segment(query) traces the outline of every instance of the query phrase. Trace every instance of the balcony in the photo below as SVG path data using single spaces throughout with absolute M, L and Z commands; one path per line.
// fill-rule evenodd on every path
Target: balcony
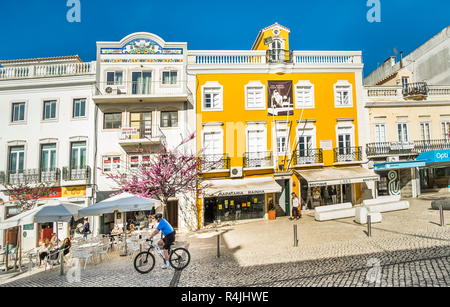
M 203 164 L 204 162 L 204 168 L 208 171 L 213 171 L 228 170 L 230 165 L 230 159 L 226 153 L 222 153 L 224 154 L 210 154 L 202 155 L 198 158 Z
M 177 101 L 185 101 L 190 94 L 186 81 L 179 81 L 175 84 L 171 84 L 160 81 L 129 81 L 127 82 L 124 81 L 120 82 L 101 82 L 97 84 L 93 96 L 93 100 L 97 102 L 147 102 L 159 102 L 162 100 L 166 102 Z
M 54 77 L 61 76 L 78 75 L 95 74 L 95 61 L 92 62 L 78 63 L 64 63 L 58 64 L 36 65 L 9 67 L 0 68 L 0 80 L 7 79 L 22 78 L 45 77 Z
M 245 152 L 243 158 L 243 168 L 264 168 L 273 167 L 273 156 L 272 151 L 266 151 L 262 152 Z
M 380 157 L 392 155 L 417 155 L 423 152 L 437 150 L 450 149 L 450 139 L 438 139 L 436 140 L 418 141 L 396 142 L 384 142 L 370 143 L 366 144 L 366 154 L 369 158 L 372 157 Z
M 428 87 L 426 83 L 424 82 L 417 82 L 415 83 L 408 83 L 403 85 L 402 92 L 405 99 L 423 99 L 427 97 L 428 95 Z
M 271 50 L 267 50 L 266 53 L 266 59 L 267 63 L 293 63 L 293 50 L 273 49 Z
M 33 169 L 17 170 L 4 171 L 0 172 L 0 181 L 2 185 L 10 184 L 11 185 L 25 183 L 33 184 L 47 182 L 54 182 L 56 183 L 60 181 L 60 174 L 61 172 L 59 168 L 50 168 L 46 169 Z
M 164 134 L 161 130 L 158 125 L 149 125 L 144 122 L 139 123 L 141 124 L 130 126 L 124 126 L 120 127 L 120 131 L 118 133 L 119 144 L 123 145 L 139 143 L 158 144 L 165 143 L 166 138 Z
M 334 163 L 351 162 L 356 162 L 361 161 L 362 148 L 363 147 L 360 146 L 356 147 L 343 147 L 335 148 L 333 149 L 334 159 Z
M 293 165 L 296 166 L 307 165 L 314 164 L 323 163 L 323 152 L 322 148 L 316 148 L 314 149 L 297 149 L 294 151 L 293 160 Z
M 74 167 L 71 166 L 67 167 L 63 167 L 62 172 L 62 177 L 64 181 L 71 181 L 86 180 L 86 181 L 90 180 L 91 176 L 91 170 L 90 166 L 78 166 Z

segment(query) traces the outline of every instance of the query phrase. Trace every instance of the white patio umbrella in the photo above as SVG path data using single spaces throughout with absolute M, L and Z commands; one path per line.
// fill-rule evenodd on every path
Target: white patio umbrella
M 69 222 L 72 217 L 76 220 L 80 218 L 78 213 L 80 209 L 85 208 L 79 205 L 67 202 L 63 202 L 59 200 L 53 200 L 48 203 L 44 205 L 38 206 L 14 216 L 1 222 L 0 223 L 0 229 L 6 229 L 23 225 L 36 223 L 55 222 Z M 58 227 L 56 227 L 56 233 L 58 238 Z M 21 263 L 19 259 L 19 267 Z M 57 241 L 59 246 L 58 239 Z
M 94 204 L 91 206 L 82 209 L 78 212 L 80 216 L 86 216 L 97 215 L 101 214 L 112 213 L 116 210 L 119 212 L 129 212 L 143 210 L 151 210 L 155 206 L 157 207 L 161 204 L 158 200 L 141 197 L 130 193 L 122 193 Z M 124 219 L 125 233 L 125 254 L 121 255 L 126 255 L 127 250 L 126 235 L 126 214 Z
M 57 222 L 69 222 L 73 216 L 75 220 L 79 219 L 79 210 L 85 207 L 75 204 L 66 202 L 62 202 L 58 200 L 54 200 L 44 205 L 39 206 L 14 216 L 1 222 L 0 223 L 0 229 L 5 229 L 34 223 Z

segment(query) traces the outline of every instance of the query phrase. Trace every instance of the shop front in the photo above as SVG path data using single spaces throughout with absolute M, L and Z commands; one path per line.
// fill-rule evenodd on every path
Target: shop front
M 355 205 L 357 200 L 361 197 L 361 184 L 379 181 L 379 175 L 360 166 L 353 167 L 338 167 L 319 169 L 295 170 L 294 173 L 298 176 L 301 187 L 301 196 L 305 202 L 305 206 L 309 209 L 314 209 L 314 207 L 335 204 L 349 202 Z
M 217 180 L 206 182 L 207 187 L 203 191 L 204 226 L 216 222 L 221 222 L 242 220 L 255 219 L 261 219 L 266 217 L 269 202 L 273 201 L 274 193 L 278 193 L 282 191 L 282 187 L 271 177 L 262 177 L 258 178 Z
M 450 150 L 437 150 L 421 153 L 417 158 L 425 161 L 425 165 L 419 168 L 421 181 L 420 186 L 421 190 L 425 192 L 428 190 L 437 190 L 446 189 L 450 187 Z
M 380 176 L 380 180 L 377 183 L 377 196 L 399 195 L 403 198 L 417 197 L 420 193 L 418 168 L 425 166 L 425 160 L 407 160 L 405 161 L 386 162 L 374 164 L 374 171 Z

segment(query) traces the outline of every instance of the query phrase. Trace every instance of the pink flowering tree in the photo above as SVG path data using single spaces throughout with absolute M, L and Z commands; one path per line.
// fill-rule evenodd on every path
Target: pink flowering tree
M 204 159 L 201 158 L 202 151 L 195 153 L 189 152 L 187 144 L 195 139 L 195 132 L 186 138 L 182 138 L 181 142 L 174 148 L 168 148 L 167 144 L 163 143 L 160 151 L 154 153 L 150 152 L 145 152 L 150 158 L 146 161 L 141 162 L 138 166 L 128 170 L 124 173 L 112 174 L 107 174 L 107 178 L 111 179 L 117 185 L 119 190 L 116 194 L 127 192 L 140 196 L 150 198 L 154 198 L 160 200 L 163 206 L 163 213 L 165 218 L 167 218 L 167 212 L 165 208 L 170 197 L 174 197 L 183 194 L 188 197 L 196 194 L 198 189 L 206 187 L 203 177 L 203 173 L 211 169 L 217 164 L 221 162 L 223 158 L 217 158 L 216 160 Z M 195 204 L 192 209 L 198 212 L 196 201 L 195 197 Z M 134 150 L 144 154 L 144 150 Z
M 5 184 L 5 187 L 9 196 L 10 200 L 15 202 L 18 205 L 21 212 L 24 212 L 33 208 L 36 204 L 39 199 L 44 197 L 48 197 L 54 184 L 49 182 L 44 182 L 35 184 L 31 184 L 26 181 L 22 181 L 15 184 Z

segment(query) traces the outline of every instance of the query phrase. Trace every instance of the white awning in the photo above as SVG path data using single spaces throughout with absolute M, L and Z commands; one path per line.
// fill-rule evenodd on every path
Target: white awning
M 364 182 L 379 181 L 381 177 L 377 174 L 360 166 L 355 166 L 353 167 L 340 167 L 320 169 L 294 170 L 296 174 L 304 178 L 308 183 L 308 187 L 313 187 L 335 185 L 358 183 Z
M 281 192 L 283 188 L 271 177 L 262 177 L 258 178 L 234 179 L 220 180 L 216 180 L 208 181 L 204 182 L 208 187 L 202 190 L 202 194 L 206 197 L 238 196 L 243 195 L 248 195 L 261 194 Z

